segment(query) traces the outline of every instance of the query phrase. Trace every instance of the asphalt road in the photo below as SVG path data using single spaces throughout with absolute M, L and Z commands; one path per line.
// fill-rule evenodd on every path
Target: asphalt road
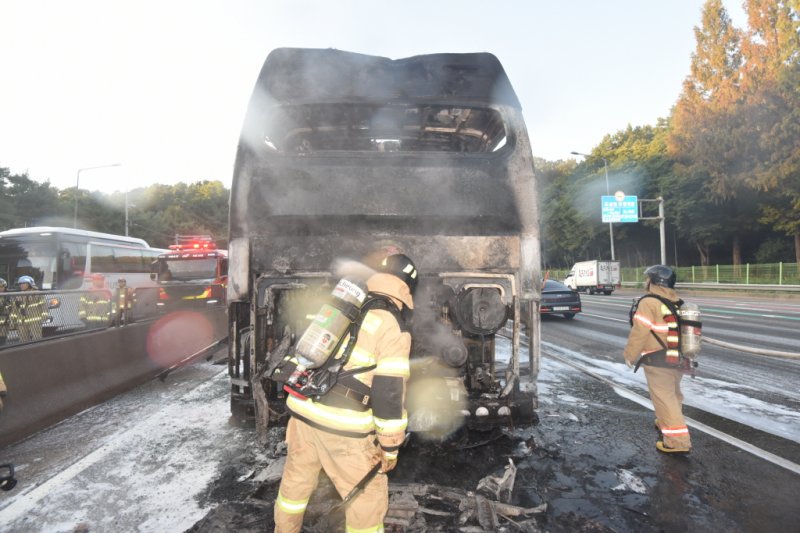
M 697 379 L 684 379 L 684 390 L 691 415 L 705 421 L 713 420 L 712 414 L 796 443 L 800 441 L 800 419 L 796 415 L 800 409 L 800 360 L 761 355 L 718 346 L 705 342 L 698 360 Z M 682 295 L 685 300 L 696 303 L 701 308 L 704 337 L 748 348 L 800 354 L 800 296 L 781 298 L 742 296 L 719 296 L 687 293 Z M 572 350 L 587 358 L 587 364 L 595 366 L 601 361 L 620 363 L 623 349 L 630 329 L 628 315 L 632 299 L 642 293 L 631 291 L 620 291 L 610 295 L 582 295 L 583 311 L 572 320 L 566 320 L 559 316 L 545 317 L 543 325 L 543 344 L 558 350 Z M 779 438 L 770 443 L 757 434 L 749 439 L 756 438 L 771 449 L 779 449 L 785 444 Z M 786 445 L 786 453 L 792 454 L 792 460 L 800 464 L 800 453 Z M 632 378 L 618 372 L 614 378 L 623 383 Z M 731 431 L 743 430 L 722 421 Z
M 545 531 L 798 531 L 800 475 L 693 428 L 694 452 L 688 457 L 665 456 L 656 452 L 652 413 L 617 390 L 551 357 L 565 357 L 646 397 L 643 373 L 632 374 L 622 363 L 621 352 L 628 332 L 627 311 L 634 292 L 584 297 L 584 312 L 571 321 L 559 317 L 545 318 L 542 327 L 544 357 L 538 382 L 541 423 L 534 428 L 518 428 L 484 444 L 436 450 L 430 444 L 411 439 L 389 481 L 393 483 L 431 483 L 472 491 L 483 476 L 501 474 L 510 457 L 518 468 L 512 504 L 528 507 L 548 503 L 547 513 L 535 519 Z M 277 482 L 265 474 L 282 456 L 282 430 L 274 427 L 267 445 L 257 444 L 253 430 L 228 425 L 228 387 L 225 367 L 202 361 L 171 374 L 164 382 L 156 380 L 78 415 L 11 447 L 0 450 L 0 462 L 14 461 L 20 483 L 12 492 L 0 493 L 0 530 L 5 531 L 205 531 L 262 531 L 271 529 L 271 504 Z M 704 346 L 697 378 L 684 380 L 689 416 L 800 465 L 797 383 L 800 363 Z M 799 351 L 792 333 L 800 316 L 800 301 L 692 296 L 704 312 L 704 335 L 722 340 L 786 351 Z M 457 531 L 445 518 L 428 517 L 428 525 L 411 531 Z M 334 531 L 317 523 L 312 515 L 306 518 L 310 531 Z

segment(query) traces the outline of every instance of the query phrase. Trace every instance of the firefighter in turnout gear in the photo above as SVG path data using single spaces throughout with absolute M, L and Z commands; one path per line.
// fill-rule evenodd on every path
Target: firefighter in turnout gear
M 680 382 L 686 370 L 682 364 L 679 348 L 678 316 L 673 311 L 682 303 L 674 289 L 676 276 L 673 270 L 663 265 L 655 265 L 645 271 L 645 287 L 647 294 L 640 299 L 632 316 L 632 328 L 624 352 L 624 358 L 629 367 L 643 365 L 648 386 L 656 417 L 655 424 L 662 437 L 656 444 L 657 450 L 667 453 L 688 453 L 691 449 L 690 435 L 682 411 L 683 396 L 680 387 Z
M 7 393 L 7 388 L 3 378 L 2 373 L 0 373 L 0 411 L 1 413 L 4 407 L 3 400 Z
M 6 341 L 10 328 L 11 322 L 11 302 L 10 298 L 4 296 L 7 290 L 7 283 L 5 279 L 0 278 L 0 346 L 4 345 Z
M 20 296 L 16 296 L 12 309 L 11 318 L 12 327 L 16 327 L 20 342 L 27 342 L 42 339 L 42 327 L 43 321 L 48 317 L 44 299 L 41 295 L 25 294 Z M 17 286 L 22 293 L 27 293 L 38 290 L 32 277 L 26 275 L 20 277 L 17 281 Z
M 417 283 L 417 272 L 413 262 L 401 253 L 384 258 L 380 270 L 367 280 L 368 298 L 377 294 L 388 302 L 386 306 L 367 310 L 356 333 L 355 347 L 339 375 L 338 382 L 330 392 L 316 400 L 289 393 L 286 406 L 291 414 L 286 433 L 287 458 L 277 499 L 274 508 L 275 532 L 300 532 L 308 500 L 316 488 L 320 469 L 324 470 L 342 497 L 365 482 L 363 491 L 352 499 L 346 509 L 346 531 L 383 532 L 383 520 L 388 508 L 388 480 L 385 474 L 396 467 L 399 447 L 404 441 L 407 422 L 405 403 L 406 381 L 409 375 L 410 334 L 400 312 L 404 308 L 413 309 L 413 292 Z M 381 467 L 373 478 L 369 476 L 379 463 Z M 336 359 L 341 350 L 331 357 Z
M 135 296 L 134 289 L 127 286 L 126 279 L 120 278 L 118 281 L 118 287 L 116 293 L 116 315 L 115 319 L 117 327 L 133 322 L 132 310 L 135 303 Z
M 106 290 L 104 284 L 104 275 L 95 273 L 92 277 L 92 290 L 88 291 L 81 295 L 79 309 L 79 319 L 89 328 L 97 328 L 106 327 L 110 324 L 112 313 L 112 304 L 110 291 Z

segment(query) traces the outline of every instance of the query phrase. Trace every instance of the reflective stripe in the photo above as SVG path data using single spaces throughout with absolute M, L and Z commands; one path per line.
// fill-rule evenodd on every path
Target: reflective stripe
M 362 412 L 328 406 L 315 402 L 310 399 L 302 400 L 294 396 L 288 396 L 287 401 L 287 407 L 299 415 L 325 427 L 338 430 L 367 434 L 376 429 L 371 409 Z
M 408 422 L 407 414 L 404 410 L 402 419 L 392 419 L 388 420 L 375 417 L 374 422 L 375 426 L 379 433 L 389 434 L 394 433 L 404 432 L 407 426 Z
M 669 333 L 669 327 L 665 324 L 656 324 L 652 322 L 644 316 L 637 313 L 634 315 L 634 319 L 643 324 L 653 331 L 660 333 Z
M 375 371 L 376 374 L 391 376 L 406 377 L 410 377 L 410 370 L 409 359 L 405 357 L 387 357 L 380 360 L 377 364 Z
M 348 363 L 354 366 L 362 366 L 362 367 L 374 365 L 375 363 L 375 359 L 374 354 L 356 346 L 352 352 Z
M 346 533 L 384 533 L 384 527 L 382 523 L 381 525 L 365 528 L 359 529 L 348 526 L 346 526 Z
M 380 328 L 383 323 L 383 321 L 380 317 L 373 313 L 368 313 L 363 320 L 361 325 L 362 329 L 366 331 L 370 334 L 375 334 L 378 329 Z
M 291 500 L 287 499 L 279 492 L 276 503 L 281 510 L 288 514 L 300 514 L 305 512 L 309 499 L 303 500 Z
M 687 426 L 679 426 L 681 427 L 665 428 L 660 428 L 663 435 L 673 436 L 680 435 L 688 435 L 689 431 Z

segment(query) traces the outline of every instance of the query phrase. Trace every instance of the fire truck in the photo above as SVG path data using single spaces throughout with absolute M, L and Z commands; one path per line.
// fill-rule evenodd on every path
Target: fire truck
M 153 263 L 151 277 L 158 282 L 158 300 L 156 305 L 163 310 L 185 308 L 225 305 L 225 288 L 227 284 L 228 256 L 227 251 L 218 249 L 212 237 L 207 235 L 176 235 L 175 244 L 169 246 L 169 251 L 159 255 Z

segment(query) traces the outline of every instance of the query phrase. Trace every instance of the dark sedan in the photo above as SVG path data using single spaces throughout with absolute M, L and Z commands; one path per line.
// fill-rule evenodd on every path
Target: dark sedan
M 547 280 L 543 285 L 540 309 L 540 314 L 561 314 L 566 318 L 570 319 L 582 310 L 580 297 L 578 293 L 574 291 L 562 283 L 552 280 Z

